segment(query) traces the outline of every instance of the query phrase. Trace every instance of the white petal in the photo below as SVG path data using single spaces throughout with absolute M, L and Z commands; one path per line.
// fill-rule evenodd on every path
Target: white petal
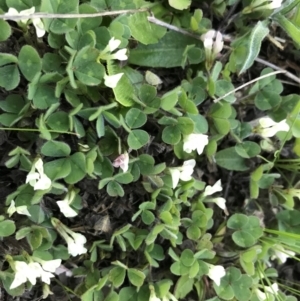
M 8 209 L 7 208 L 7 213 L 9 216 L 10 218 L 16 211 L 16 209 L 14 200 L 12 200 L 10 205 Z
M 257 296 L 260 301 L 264 301 L 268 298 L 267 297 L 265 293 L 258 289 L 256 289 L 256 291 L 255 291 Z
M 36 168 L 39 174 L 43 174 L 44 172 L 43 166 L 43 162 L 41 158 L 40 158 L 35 162 L 34 166 L 35 170 Z
M 178 168 L 169 168 L 170 173 L 172 178 L 173 189 L 175 189 L 177 186 L 180 178 L 180 174 L 181 174 Z
M 112 37 L 109 42 L 108 47 L 109 45 L 109 49 L 111 52 L 118 48 L 121 43 L 121 41 Z
M 28 280 L 30 281 L 32 285 L 35 285 L 36 283 L 36 278 L 40 277 L 43 271 L 39 263 L 35 262 L 32 262 L 28 264 L 28 270 L 29 268 L 27 275 Z
M 277 283 L 273 283 L 271 286 L 267 286 L 265 287 L 265 291 L 269 293 L 277 295 L 275 294 L 277 294 L 279 290 L 278 285 Z
M 47 284 L 50 284 L 51 280 L 49 279 L 55 276 L 51 273 L 46 271 L 43 271 L 40 276 L 41 276 L 42 283 L 43 282 Z
M 44 174 L 43 174 L 39 180 L 38 180 L 34 186 L 34 190 L 46 190 L 50 188 L 51 187 L 51 183 L 52 183 L 50 179 Z
M 10 289 L 13 289 L 21 285 L 22 284 L 27 282 L 27 277 L 23 274 L 21 273 L 17 273 L 16 272 L 15 277 L 10 287 Z
M 119 81 L 123 75 L 125 73 L 117 73 L 119 74 L 111 75 L 109 76 L 105 74 L 104 77 L 104 81 L 105 79 L 104 83 L 107 87 L 114 88 L 116 87 Z
M 76 244 L 85 244 L 87 241 L 86 237 L 84 235 L 77 233 L 73 232 L 72 237 L 73 237 Z
M 56 260 L 42 261 L 41 266 L 42 264 L 42 267 L 45 271 L 52 272 L 54 273 L 59 266 L 61 265 L 61 261 L 63 260 L 60 259 L 54 259 Z
M 125 48 L 123 49 L 121 49 L 117 51 L 117 52 L 112 55 L 112 57 L 115 59 L 119 59 L 117 60 L 123 61 L 128 59 L 128 56 L 126 55 L 127 49 Z
M 25 206 L 20 206 L 16 207 L 16 212 L 21 215 L 24 215 L 31 216 L 31 215 L 28 210 L 27 207 L 28 206 L 23 205 Z
M 36 182 L 40 177 L 39 173 L 33 172 L 35 171 L 30 171 L 26 178 L 26 183 L 28 183 L 32 186 L 34 186 Z
M 70 206 L 68 202 L 68 200 L 64 200 L 60 201 L 57 201 L 57 205 L 59 206 L 61 213 L 63 213 L 65 217 L 74 217 L 78 215 L 78 213 L 72 208 Z
M 203 196 L 208 196 L 220 191 L 222 191 L 222 189 L 221 180 L 218 180 L 213 186 L 207 185 L 209 186 L 206 186 Z
M 35 11 L 35 7 L 31 7 L 30 9 L 25 9 L 27 10 L 20 11 L 20 15 L 30 15 L 34 13 Z
M 217 197 L 219 198 L 214 198 L 212 201 L 217 205 L 223 210 L 227 209 L 226 208 L 226 199 L 225 199 L 221 197 Z
M 46 32 L 44 26 L 43 22 L 38 18 L 34 18 L 32 21 L 33 24 L 36 30 L 37 37 L 39 37 L 39 38 L 44 36 Z
M 19 12 L 14 8 L 9 8 L 8 12 L 6 13 L 5 14 L 5 15 L 9 16 L 13 16 L 11 15 L 15 16 L 19 15 Z

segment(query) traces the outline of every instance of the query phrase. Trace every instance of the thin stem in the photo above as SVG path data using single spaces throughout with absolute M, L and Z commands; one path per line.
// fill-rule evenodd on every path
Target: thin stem
M 0 127 L 0 130 L 4 130 L 15 131 L 34 132 L 40 132 L 40 130 L 38 129 L 22 128 L 12 128 L 4 127 Z M 66 134 L 78 136 L 77 133 L 65 131 L 52 130 L 48 130 L 48 132 L 64 134 Z
M 275 71 L 261 76 L 250 81 L 240 86 L 233 90 L 218 98 L 214 100 L 214 104 L 215 103 L 232 94 L 241 89 L 264 78 L 269 77 L 276 74 L 282 73 L 286 73 L 288 71 L 284 70 L 278 70 L 280 71 Z
M 17 21 L 18 20 L 28 19 L 41 18 L 45 19 L 60 18 L 64 19 L 75 18 L 90 18 L 107 16 L 120 15 L 120 14 L 133 13 L 147 11 L 149 10 L 146 8 L 140 8 L 142 9 L 138 9 L 120 10 L 103 12 L 93 13 L 85 13 L 81 14 L 75 13 L 60 14 L 54 13 L 47 13 L 43 12 L 35 13 L 27 15 L 6 15 L 4 14 L 0 15 L 0 19 L 5 19 Z

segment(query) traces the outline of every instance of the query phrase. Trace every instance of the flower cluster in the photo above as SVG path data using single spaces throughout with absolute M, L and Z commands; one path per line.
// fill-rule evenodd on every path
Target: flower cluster
M 127 49 L 125 48 L 121 49 L 114 53 L 111 52 L 113 52 L 118 48 L 121 43 L 121 41 L 112 37 L 107 45 L 104 50 L 102 50 L 98 58 L 98 61 L 103 60 L 117 60 L 124 61 L 128 59 L 128 56 L 126 55 Z M 123 75 L 125 73 L 117 73 L 119 74 L 109 75 L 105 74 L 104 77 L 104 83 L 107 87 L 114 88 L 116 87 L 119 81 Z
M 9 289 L 13 289 L 28 281 L 33 285 L 37 284 L 36 283 L 36 279 L 40 277 L 43 283 L 50 284 L 50 278 L 54 277 L 54 273 L 57 268 L 61 265 L 61 259 L 52 260 L 48 261 L 44 261 L 38 258 L 35 258 L 36 262 L 32 261 L 28 263 L 21 261 L 13 261 L 12 266 L 15 271 L 15 276 L 13 281 Z
M 217 286 L 220 286 L 221 280 L 226 274 L 226 272 L 223 266 L 217 265 L 216 266 L 209 264 L 207 264 L 209 269 L 207 276 L 214 281 Z
M 221 183 L 221 180 L 218 180 L 213 186 L 207 185 L 202 196 L 203 197 L 211 196 L 212 195 L 217 192 L 219 192 L 223 190 Z M 215 198 L 209 198 L 204 200 L 207 202 L 212 202 L 214 203 L 222 209 L 227 216 L 229 214 L 226 207 L 226 199 L 225 199 L 222 197 L 217 197 Z
M 15 202 L 16 201 L 12 200 L 8 209 L 7 208 L 7 212 L 10 218 L 15 212 L 16 212 L 21 215 L 24 215 L 31 216 L 31 215 L 28 210 L 26 205 L 21 206 L 17 206 L 16 208 L 15 203 Z
M 270 118 L 268 117 L 264 117 L 259 119 L 259 126 L 255 127 L 254 131 L 258 134 L 264 138 L 267 138 L 275 136 L 278 132 L 282 131 L 287 132 L 289 131 L 290 127 L 287 123 L 285 119 L 277 123 Z
M 223 37 L 221 33 L 218 31 L 214 30 L 210 30 L 201 36 L 201 39 L 203 42 L 204 47 L 206 56 L 206 64 L 207 70 L 211 68 L 214 61 L 222 50 L 224 45 Z
M 32 8 L 24 10 L 19 12 L 14 8 L 9 8 L 8 12 L 4 14 L 9 17 L 5 18 L 10 20 L 9 16 L 25 16 L 30 15 L 35 13 L 35 7 L 32 7 Z M 37 37 L 43 37 L 45 34 L 45 28 L 43 23 L 40 18 L 33 18 L 32 20 L 32 24 L 33 24 L 36 30 Z M 16 22 L 20 25 L 26 25 L 28 21 L 28 19 L 23 19 L 19 22 Z
M 56 218 L 52 218 L 51 220 L 52 224 L 62 237 L 64 238 L 68 245 L 68 252 L 74 257 L 78 255 L 84 254 L 88 251 L 87 250 L 84 246 L 87 240 L 86 239 L 84 235 L 77 233 L 74 232 L 67 227 L 57 219 Z

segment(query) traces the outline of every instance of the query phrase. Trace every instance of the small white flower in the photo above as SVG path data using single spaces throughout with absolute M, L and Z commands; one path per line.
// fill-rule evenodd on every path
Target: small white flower
M 203 194 L 203 196 L 209 196 L 217 192 L 223 191 L 222 190 L 221 180 L 218 180 L 213 186 L 209 186 L 211 185 L 206 186 L 205 190 Z
M 128 171 L 129 163 L 129 156 L 127 152 L 123 153 L 125 154 L 122 154 L 115 159 L 112 165 L 117 168 L 119 167 L 124 171 L 122 172 L 126 172 Z
M 84 246 L 85 242 L 86 243 L 86 237 L 78 233 L 74 233 L 74 231 L 72 235 L 71 233 L 72 238 L 70 237 L 69 236 L 66 240 L 68 245 L 68 250 L 69 254 L 70 254 L 75 257 L 75 256 L 83 254 L 87 252 L 87 250 Z
M 255 129 L 258 134 L 265 138 L 273 137 L 275 135 L 280 131 L 288 132 L 290 128 L 285 119 L 278 123 L 272 120 L 272 119 L 268 117 L 264 117 L 259 119 L 259 123 L 260 125 Z
M 208 144 L 209 140 L 208 141 L 208 136 L 203 134 L 191 134 L 189 135 L 184 137 L 183 142 L 183 149 L 186 153 L 190 153 L 195 150 L 197 150 L 197 152 L 200 156 L 201 155 L 203 151 L 205 146 Z
M 283 246 L 281 245 L 277 245 L 272 248 L 274 251 L 274 256 L 271 257 L 271 259 L 279 258 L 277 259 L 279 259 L 281 263 L 285 263 L 288 258 L 295 256 L 296 253 L 292 251 L 288 250 L 285 250 Z
M 15 203 L 14 200 L 12 200 L 10 205 L 8 209 L 7 208 L 7 212 L 10 218 L 15 212 L 16 212 L 21 215 L 24 215 L 31 216 L 27 208 L 27 206 L 21 206 L 15 207 Z
M 40 159 L 38 159 L 34 164 L 26 179 L 26 183 L 29 183 L 33 188 L 34 186 L 34 190 L 45 190 L 50 188 L 51 186 L 51 181 L 44 173 L 43 165 L 43 161 Z M 36 168 L 38 172 L 34 172 Z
M 223 266 L 217 265 L 216 266 L 208 264 L 209 268 L 208 277 L 214 281 L 217 286 L 219 286 L 221 281 L 221 278 L 225 276 L 226 274 L 226 272 Z
M 125 48 L 119 50 L 115 53 L 110 55 L 110 59 L 117 59 L 121 61 L 127 60 L 128 58 L 127 54 L 126 56 L 127 49 Z
M 10 287 L 10 289 L 16 288 L 22 284 L 27 282 L 28 279 L 30 281 L 32 285 L 36 285 L 36 278 L 40 277 L 41 269 L 40 265 L 38 263 L 34 263 L 34 262 L 28 264 L 25 262 L 20 261 L 16 261 L 14 262 L 15 272 L 15 277 Z
M 105 79 L 104 83 L 107 87 L 114 88 L 116 87 L 119 81 L 123 75 L 125 73 L 117 73 L 119 74 L 111 75 L 110 76 L 105 74 L 104 77 L 104 81 Z
M 201 41 L 202 39 L 205 50 L 206 55 L 208 59 L 214 60 L 217 56 L 222 50 L 224 45 L 223 37 L 221 33 L 212 29 L 213 30 L 210 30 L 201 36 Z
M 55 218 L 51 218 L 51 222 L 54 227 L 65 240 L 67 242 L 68 246 L 68 252 L 73 256 L 75 256 L 83 254 L 87 252 L 87 250 L 84 246 L 87 240 L 86 239 L 84 235 L 77 233 L 74 232 L 57 219 Z
M 184 162 L 182 167 L 169 168 L 170 173 L 172 178 L 173 189 L 175 189 L 177 187 L 179 180 L 186 181 L 188 181 L 192 179 L 192 177 L 191 175 L 193 174 L 195 165 L 196 165 L 196 161 L 193 159 L 192 159 Z
M 34 14 L 35 11 L 35 7 L 32 7 L 32 8 L 24 10 L 19 12 L 15 9 L 13 8 L 9 8 L 8 12 L 4 14 L 7 15 L 8 17 L 10 16 L 15 16 L 19 15 L 20 16 L 24 16 Z M 40 18 L 34 18 L 33 17 L 32 22 L 36 30 L 37 36 L 40 37 L 44 36 L 44 35 L 46 32 L 44 26 L 44 25 Z M 28 19 L 24 19 L 20 20 L 21 23 L 26 24 L 28 21 Z M 6 18 L 8 19 L 10 18 Z

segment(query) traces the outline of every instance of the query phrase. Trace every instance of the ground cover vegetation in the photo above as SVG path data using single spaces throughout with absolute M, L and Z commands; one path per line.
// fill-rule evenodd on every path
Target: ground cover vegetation
M 181 0 L 79 0 L 0 0 L 0 149 L 1 157 L 0 174 L 1 300 L 166 301 L 186 300 L 293 301 L 299 297 L 300 210 L 300 188 L 300 99 L 299 94 L 300 0 L 215 0 L 203 1 Z

